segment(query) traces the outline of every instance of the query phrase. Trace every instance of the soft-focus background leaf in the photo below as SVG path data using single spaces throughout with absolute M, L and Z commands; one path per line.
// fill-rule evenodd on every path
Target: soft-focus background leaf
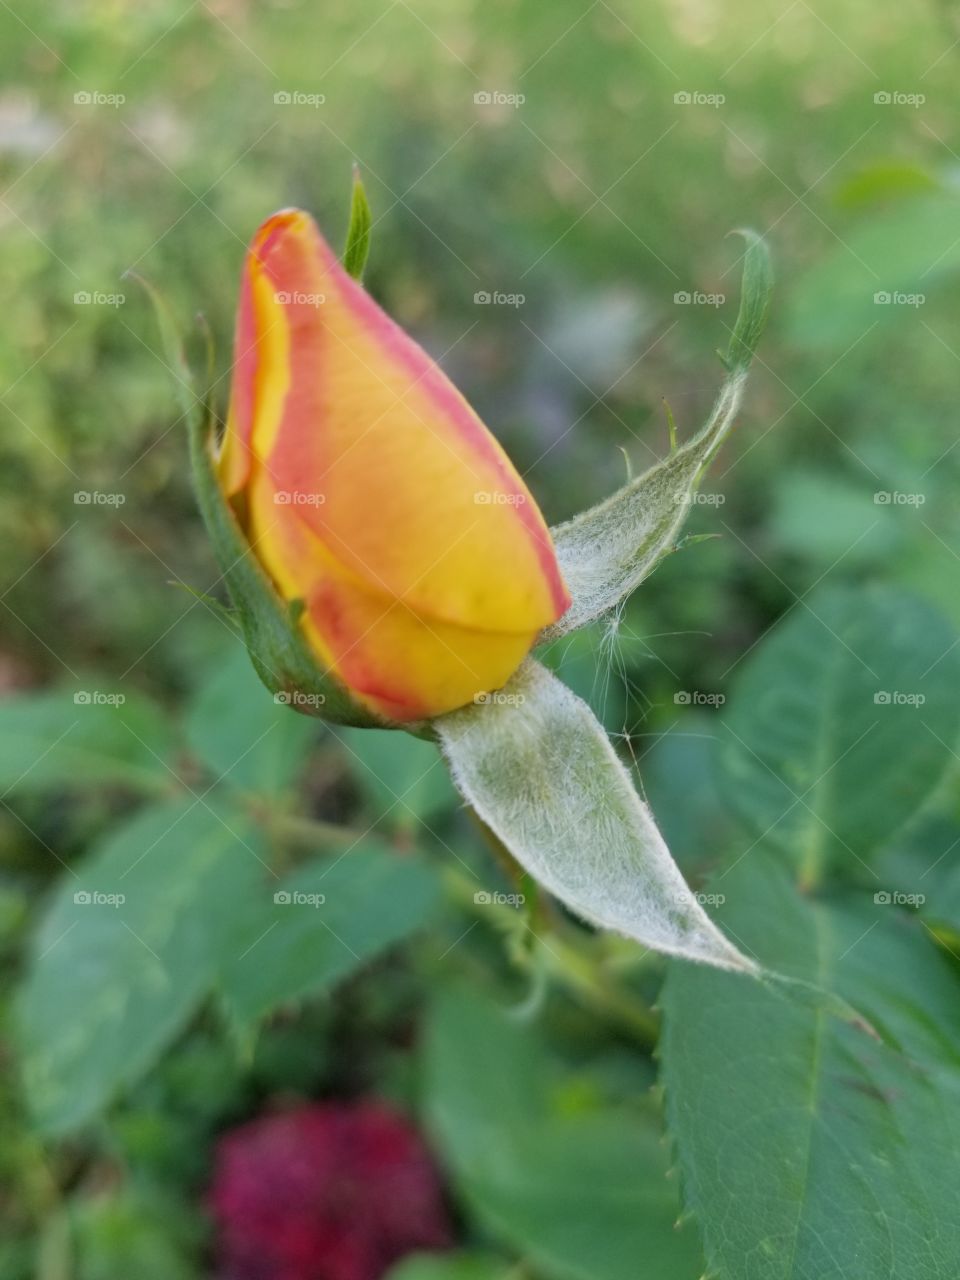
M 324 991 L 385 948 L 430 923 L 430 914 L 436 902 L 436 878 L 419 859 L 382 848 L 367 838 L 324 861 L 317 861 L 289 876 L 263 884 L 260 893 L 246 901 L 231 932 L 231 950 L 221 974 L 222 991 L 231 1015 L 242 1022 L 251 1022 L 276 1007 Z
M 265 870 L 260 842 L 238 813 L 218 811 L 211 802 L 188 800 L 142 812 L 63 878 L 34 941 L 27 981 L 20 1002 L 24 1078 L 34 1115 L 45 1131 L 69 1130 L 86 1120 L 143 1071 L 182 1028 L 216 976 L 234 913 Z
M 172 733 L 160 710 L 136 694 L 118 694 L 115 690 L 66 686 L 40 694 L 27 694 L 5 701 L 0 719 L 0 781 L 4 795 L 33 791 L 86 789 L 96 785 L 122 785 L 150 794 L 170 787 Z
M 467 1254 L 460 1256 L 450 1256 L 438 1257 L 430 1255 L 409 1258 L 390 1271 L 386 1280 L 509 1280 L 509 1267 L 493 1258 Z
M 401 831 L 415 830 L 420 823 L 429 824 L 438 814 L 459 803 L 437 747 L 433 743 L 383 730 L 338 728 L 333 732 L 344 749 L 349 770 L 368 805 L 375 824 Z
M 321 734 L 320 722 L 279 705 L 259 680 L 241 643 L 237 641 L 216 660 L 216 665 L 204 679 L 186 717 L 187 744 L 214 776 L 244 791 L 272 794 L 291 786 L 306 769 L 311 747 Z
M 426 1079 L 431 1126 L 461 1189 L 497 1235 L 525 1251 L 550 1276 L 563 1280 L 686 1280 L 699 1276 L 698 1247 L 690 1231 L 677 1232 L 675 1183 L 666 1181 L 667 1163 L 655 1114 L 645 1106 L 621 1110 L 564 1099 L 564 1081 L 531 1027 L 525 1027 L 487 998 L 464 991 L 445 992 L 434 1011 L 427 1043 Z

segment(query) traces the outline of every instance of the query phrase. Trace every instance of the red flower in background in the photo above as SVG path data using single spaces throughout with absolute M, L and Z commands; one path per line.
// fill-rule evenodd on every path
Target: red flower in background
M 218 1143 L 209 1204 L 216 1221 L 220 1270 L 223 1280 L 377 1280 L 401 1257 L 416 1250 L 449 1248 L 454 1241 L 437 1171 L 419 1135 L 403 1117 L 378 1101 L 311 1105 L 254 1120 L 228 1132 Z

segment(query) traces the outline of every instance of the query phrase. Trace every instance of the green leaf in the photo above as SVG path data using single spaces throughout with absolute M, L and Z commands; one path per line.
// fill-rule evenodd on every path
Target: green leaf
M 960 1043 L 955 1032 L 960 987 L 955 970 L 933 945 L 919 921 L 906 918 L 894 906 L 874 903 L 871 889 L 832 908 L 804 898 L 793 889 L 782 866 L 755 850 L 714 886 L 726 894 L 724 924 L 771 968 L 840 992 L 883 1037 L 757 983 L 688 966 L 671 966 L 664 997 L 665 1025 L 661 1051 L 669 1124 L 678 1148 L 686 1204 L 693 1211 L 704 1235 L 709 1273 L 719 1280 L 809 1280 L 819 1276 L 850 1280 L 954 1280 L 960 1249 L 960 1189 L 955 1170 L 960 1141 Z
M 250 1024 L 276 1007 L 322 993 L 388 947 L 404 939 L 426 923 L 437 900 L 438 882 L 430 867 L 412 855 L 396 853 L 369 839 L 350 848 L 338 857 L 312 863 L 283 880 L 263 884 L 238 917 L 222 975 L 222 992 L 228 1009 L 238 1022 Z
M 740 229 L 732 233 L 742 237 L 746 245 L 743 261 L 740 308 L 724 361 L 729 371 L 748 369 L 766 326 L 774 280 L 769 252 L 763 238 L 750 229 Z
M 334 734 L 345 748 L 345 759 L 356 784 L 366 799 L 370 818 L 398 830 L 409 830 L 431 820 L 458 802 L 442 759 L 434 743 L 388 730 L 358 729 L 345 728 Z
M 200 1280 L 194 1260 L 202 1242 L 202 1222 L 186 1206 L 177 1200 L 164 1198 L 148 1189 L 124 1186 L 109 1194 L 84 1194 L 71 1198 L 67 1203 L 70 1233 L 69 1251 L 76 1263 L 76 1271 L 50 1270 L 49 1275 L 73 1274 L 80 1280 L 114 1280 L 120 1276 L 136 1276 L 138 1280 Z
M 213 981 L 231 920 L 264 872 L 256 833 L 235 813 L 216 811 L 210 802 L 189 799 L 144 811 L 112 835 L 98 851 L 62 879 L 32 944 L 25 983 L 17 1003 L 25 1088 L 36 1123 L 44 1131 L 57 1134 L 77 1128 L 109 1103 L 121 1089 L 138 1078 L 182 1029 Z
M 243 647 L 235 642 L 203 682 L 188 710 L 185 728 L 189 746 L 218 779 L 245 791 L 273 794 L 285 790 L 302 774 L 313 742 L 318 737 L 318 726 L 311 718 L 290 714 L 290 708 L 268 692 L 258 678 Z
M 706 963 L 752 971 L 753 967 L 713 924 L 683 880 L 647 808 L 590 709 L 547 670 L 529 659 L 503 689 L 488 700 L 438 718 L 433 723 L 458 789 L 526 871 L 575 912 L 599 926 L 620 932 L 650 948 Z
M 846 570 L 865 564 L 880 564 L 892 553 L 903 532 L 902 514 L 890 506 L 876 503 L 877 481 L 869 476 L 866 482 L 856 483 L 835 470 L 791 466 L 773 478 L 773 510 L 770 522 L 770 535 L 779 550 L 801 557 L 828 570 L 841 559 Z
M 739 232 L 746 240 L 740 310 L 725 360 L 729 371 L 707 423 L 694 438 L 602 502 L 551 530 L 561 570 L 573 600 L 565 615 L 542 633 L 541 640 L 551 640 L 583 626 L 613 609 L 631 594 L 673 548 L 704 472 L 731 429 L 742 398 L 749 364 L 766 320 L 773 279 L 765 243 L 754 232 Z
M 596 1103 L 572 1107 L 563 1100 L 562 1079 L 533 1031 L 472 990 L 447 991 L 437 1002 L 430 1021 L 425 1048 L 426 1106 L 431 1129 L 462 1193 L 489 1231 L 528 1255 L 540 1274 L 564 1280 L 694 1280 L 700 1275 L 698 1243 L 693 1232 L 674 1228 L 678 1210 L 675 1186 L 666 1180 L 667 1164 L 655 1115 Z
M 824 589 L 796 608 L 746 661 L 737 680 L 724 722 L 723 768 L 726 794 L 757 835 L 789 852 L 815 877 L 824 860 L 835 859 L 861 864 L 913 814 L 931 793 L 952 757 L 960 725 L 960 648 L 955 630 L 923 602 L 891 589 Z
M 123 785 L 147 792 L 163 791 L 171 785 L 172 731 L 161 711 L 140 695 L 124 694 L 93 677 L 81 687 L 65 686 L 39 694 L 25 694 L 3 700 L 0 712 L 0 791 L 4 794 L 35 792 L 50 788 L 72 790 L 92 785 Z
M 717 765 L 718 748 L 714 713 L 692 711 L 684 715 L 677 725 L 657 737 L 641 761 L 644 791 L 672 854 L 684 872 L 701 871 L 715 865 L 719 850 L 725 847 L 724 837 L 736 824 L 718 786 Z
M 370 250 L 371 238 L 372 215 L 358 167 L 354 166 L 350 215 L 345 247 L 343 254 L 343 265 L 348 274 L 357 281 L 361 280 Z
M 503 1261 L 488 1255 L 460 1253 L 410 1255 L 387 1273 L 384 1280 L 518 1280 L 516 1269 Z
M 861 341 L 877 325 L 879 333 L 897 328 L 906 333 L 910 325 L 922 342 L 934 341 L 922 327 L 921 303 L 960 267 L 960 243 L 957 238 L 960 204 L 955 190 L 902 200 L 879 212 L 873 211 L 848 226 L 837 227 L 840 237 L 836 246 L 799 277 L 786 306 L 785 320 L 790 342 L 836 354 Z

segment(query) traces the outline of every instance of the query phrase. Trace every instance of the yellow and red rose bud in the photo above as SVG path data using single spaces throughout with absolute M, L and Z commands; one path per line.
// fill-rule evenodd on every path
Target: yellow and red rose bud
M 218 475 L 255 555 L 284 600 L 303 603 L 296 622 L 319 663 L 367 709 L 390 721 L 412 721 L 440 715 L 506 683 L 541 632 L 570 605 L 547 527 L 532 496 L 497 442 L 432 359 L 350 278 L 308 214 L 292 209 L 272 216 L 258 231 L 247 254 L 237 323 L 234 380 Z

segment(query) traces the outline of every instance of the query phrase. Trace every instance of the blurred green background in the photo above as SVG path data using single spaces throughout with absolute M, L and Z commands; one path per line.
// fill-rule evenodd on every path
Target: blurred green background
M 321 728 L 271 706 L 216 611 L 182 587 L 216 593 L 218 576 L 191 497 L 173 384 L 135 270 L 162 287 L 201 356 L 197 311 L 213 330 L 220 401 L 228 387 L 233 310 L 243 249 L 257 223 L 280 205 L 310 208 L 335 244 L 345 231 L 352 163 L 360 165 L 376 221 L 366 287 L 436 356 L 502 440 L 553 522 L 570 515 L 666 453 L 668 403 L 684 436 L 709 412 L 738 298 L 740 242 L 726 233 L 746 224 L 768 235 L 779 284 L 738 427 L 715 465 L 689 531 L 713 536 L 669 558 L 615 622 L 560 647 L 549 659 L 628 747 L 672 846 L 691 876 L 716 866 L 736 821 L 712 772 L 718 698 L 783 615 L 804 616 L 809 591 L 908 591 L 939 612 L 920 637 L 960 627 L 957 388 L 960 384 L 960 89 L 960 10 L 945 3 L 670 0 L 364 0 L 13 2 L 0 6 L 0 272 L 6 304 L 0 335 L 0 691 L 0 925 L 8 990 L 0 1108 L 6 1132 L 0 1156 L 0 1278 L 212 1275 L 210 1230 L 201 1207 L 216 1133 L 282 1098 L 388 1096 L 421 1119 L 446 1170 L 461 1241 L 485 1276 L 628 1278 L 638 1214 L 655 1215 L 670 1280 L 699 1275 L 696 1243 L 677 1245 L 658 1146 L 646 1009 L 659 969 L 602 944 L 611 977 L 599 990 L 544 978 L 512 906 L 484 915 L 463 888 L 510 889 L 422 744 Z M 310 883 L 327 872 L 298 823 L 309 819 L 360 834 L 377 871 L 344 860 L 343 950 L 315 928 L 264 945 L 252 969 L 237 958 L 271 923 L 241 892 L 257 862 Z M 647 1168 L 663 1204 L 598 1196 L 597 1239 L 567 1238 L 561 1206 L 580 1193 L 574 1151 L 605 1150 L 604 1169 Z M 117 891 L 120 880 L 141 885 L 122 926 L 72 912 L 74 890 Z M 549 989 L 535 1027 L 505 1020 L 492 1002 L 529 999 L 528 984 Z M 560 1082 L 545 1101 L 527 1081 L 537 1054 L 549 1053 Z M 193 850 L 222 828 L 223 804 L 236 841 L 199 865 Z M 504 1037 L 490 1069 L 455 1046 Z M 476 302 L 480 293 L 522 296 L 516 304 Z M 470 997 L 450 998 L 451 981 L 470 983 Z M 633 1116 L 628 1142 L 614 1117 Z

